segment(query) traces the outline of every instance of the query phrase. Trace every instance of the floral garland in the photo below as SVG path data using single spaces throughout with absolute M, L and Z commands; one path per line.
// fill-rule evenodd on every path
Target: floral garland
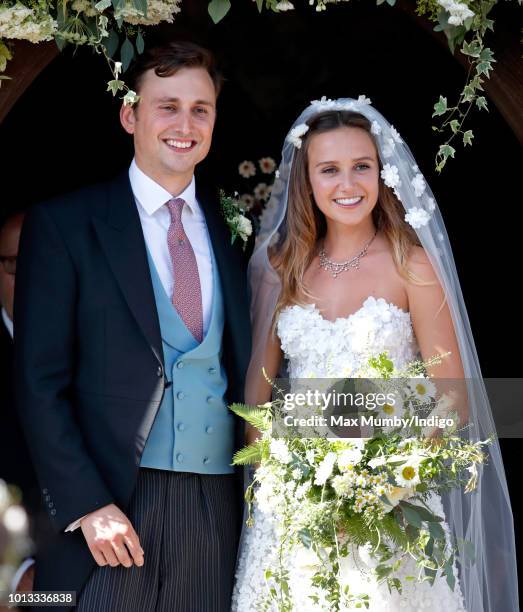
M 143 27 L 172 21 L 181 8 L 181 0 L 0 0 L 0 73 L 5 71 L 8 60 L 12 59 L 12 47 L 9 41 L 17 38 L 35 43 L 55 40 L 60 50 L 67 44 L 91 46 L 96 52 L 105 55 L 113 75 L 106 88 L 114 95 L 122 91 L 124 104 L 135 104 L 138 99 L 136 93 L 129 89 L 120 77 L 136 55 L 142 53 L 144 48 Z M 493 30 L 494 22 L 487 16 L 499 0 L 416 0 L 416 13 L 423 15 L 436 24 L 434 30 L 445 32 L 451 52 L 458 48 L 469 59 L 469 68 L 465 85 L 454 105 L 450 104 L 445 96 L 440 96 L 433 113 L 440 123 L 431 127 L 445 138 L 436 155 L 436 169 L 440 173 L 449 158 L 454 158 L 456 152 L 455 141 L 461 139 L 463 146 L 472 145 L 473 130 L 463 128 L 471 109 L 488 110 L 486 98 L 481 94 L 485 78 L 489 78 L 494 61 L 492 50 L 485 46 L 484 40 L 488 30 Z M 211 0 L 208 5 L 208 11 L 215 24 L 223 19 L 231 8 L 231 0 Z M 279 13 L 294 10 L 293 2 L 285 0 L 255 0 L 259 11 L 266 9 Z M 326 10 L 328 4 L 334 4 L 348 0 L 309 0 L 309 4 L 319 12 Z M 0 74 L 0 85 L 9 76 Z M 393 6 L 397 0 L 386 0 L 387 4 Z M 385 0 L 376 0 L 378 5 L 383 4 Z M 119 51 L 119 59 L 114 59 Z

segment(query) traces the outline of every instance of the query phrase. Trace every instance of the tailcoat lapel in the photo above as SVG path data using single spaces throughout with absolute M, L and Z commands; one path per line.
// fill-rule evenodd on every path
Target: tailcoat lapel
M 127 171 L 110 183 L 108 191 L 107 214 L 105 219 L 97 217 L 93 218 L 94 227 L 105 255 L 127 303 L 132 313 L 157 359 L 163 366 L 163 355 L 160 328 L 146 251 L 145 243 L 138 213 L 130 185 Z

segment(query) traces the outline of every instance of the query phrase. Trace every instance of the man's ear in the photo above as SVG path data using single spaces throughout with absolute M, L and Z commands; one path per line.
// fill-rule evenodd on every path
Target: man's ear
M 120 121 L 125 131 L 129 134 L 134 134 L 135 128 L 136 118 L 136 114 L 135 110 L 133 106 L 129 105 L 122 104 L 120 111 Z

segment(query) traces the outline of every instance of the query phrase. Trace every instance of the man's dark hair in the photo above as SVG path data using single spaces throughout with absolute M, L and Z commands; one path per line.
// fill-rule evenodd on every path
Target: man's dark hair
M 126 80 L 130 88 L 139 94 L 139 90 L 144 73 L 154 68 L 155 74 L 160 77 L 170 77 L 182 68 L 203 68 L 208 72 L 213 82 L 217 97 L 220 92 L 223 82 L 223 76 L 217 67 L 215 58 L 209 50 L 189 41 L 173 41 L 144 51 L 139 57 L 126 76 Z

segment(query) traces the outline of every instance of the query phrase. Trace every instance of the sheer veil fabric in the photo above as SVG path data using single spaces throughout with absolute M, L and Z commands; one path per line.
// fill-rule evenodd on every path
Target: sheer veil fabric
M 278 243 L 285 234 L 289 178 L 296 148 L 292 141 L 300 127 L 317 114 L 329 110 L 344 110 L 358 112 L 370 121 L 381 164 L 389 177 L 387 181 L 414 223 L 419 241 L 427 254 L 443 288 L 451 314 L 467 384 L 470 426 L 461 434 L 472 441 L 484 440 L 495 432 L 493 417 L 483 381 L 477 354 L 449 240 L 439 208 L 429 187 L 420 172 L 409 148 L 398 133 L 363 95 L 356 99 L 347 98 L 332 100 L 322 99 L 311 103 L 295 121 L 284 144 L 281 162 L 267 207 L 263 214 L 257 244 L 249 265 L 249 280 L 252 294 L 251 315 L 253 326 L 253 352 L 247 377 L 246 400 L 253 403 L 256 396 L 256 381 L 263 366 L 266 343 L 271 331 L 272 318 L 281 288 L 279 278 L 269 261 L 269 247 Z M 497 439 L 487 448 L 489 456 L 487 464 L 481 468 L 477 489 L 470 494 L 457 489 L 443 495 L 442 499 L 451 532 L 458 543 L 472 542 L 475 560 L 472 564 L 462 553 L 458 562 L 459 578 L 467 610 L 471 612 L 519 612 L 515 545 L 512 512 L 499 445 Z

